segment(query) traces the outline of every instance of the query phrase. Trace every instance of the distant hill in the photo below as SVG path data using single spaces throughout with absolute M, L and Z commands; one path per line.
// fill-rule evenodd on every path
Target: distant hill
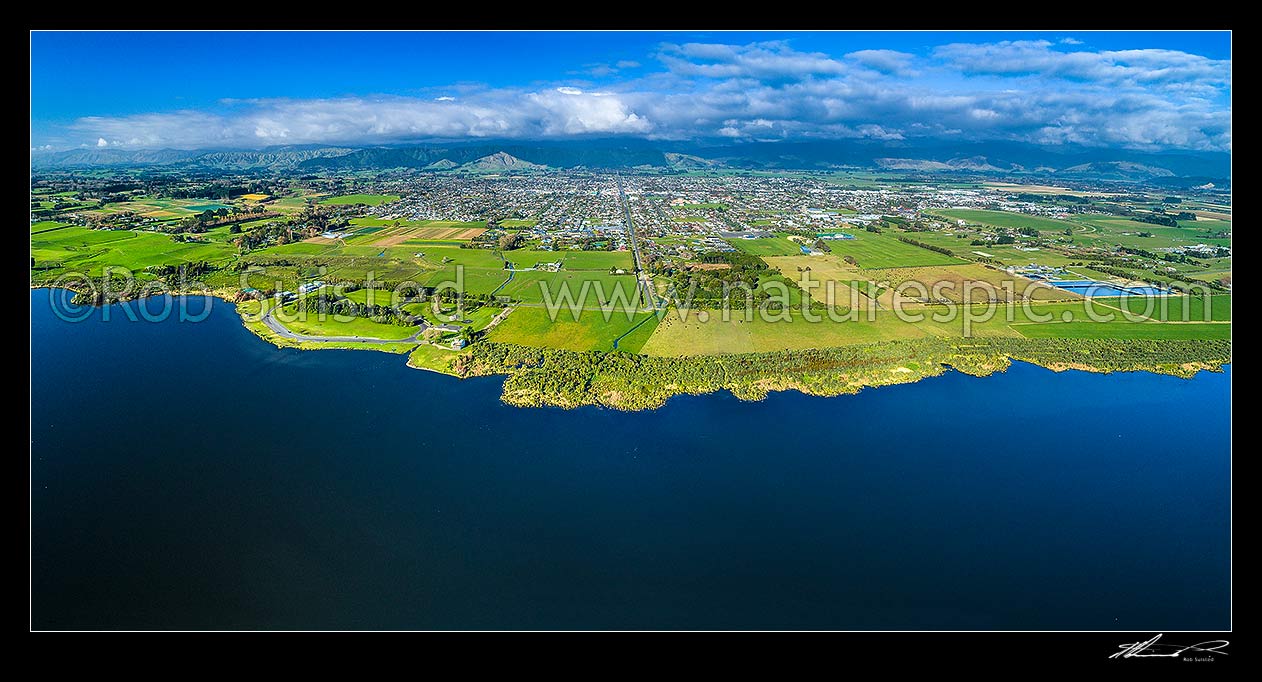
M 185 162 L 203 153 L 183 150 L 124 150 L 104 148 L 87 148 L 70 150 L 47 154 L 32 154 L 32 168 L 45 168 L 75 166 L 157 165 Z
M 932 172 L 943 171 L 1011 172 L 1024 170 L 1020 165 L 1010 164 L 1006 167 L 1001 167 L 991 164 L 986 157 L 976 156 L 964 159 L 951 159 L 945 162 L 939 161 L 902 158 L 879 158 L 874 160 L 875 164 L 880 168 L 892 170 L 907 170 Z
M 411 169 L 423 172 L 564 169 L 655 169 L 685 171 L 717 168 L 763 170 L 873 169 L 915 173 L 969 173 L 1152 182 L 1193 177 L 1222 186 L 1230 185 L 1230 153 L 1186 151 L 1156 152 L 1071 146 L 1044 146 L 1007 142 L 943 142 L 939 140 L 888 141 L 838 140 L 763 142 L 700 141 L 674 142 L 620 139 L 548 141 L 487 141 L 388 145 L 365 147 L 318 145 L 274 147 L 260 150 L 129 150 L 89 148 L 31 155 L 31 169 L 85 166 L 166 165 L 233 171 L 317 171 Z
M 717 162 L 694 155 L 672 152 L 666 152 L 664 156 L 668 165 L 673 168 L 682 170 L 693 169 L 703 169 L 715 167 L 719 165 Z
M 665 153 L 659 150 L 624 147 L 507 143 L 440 146 L 434 145 L 422 145 L 406 147 L 376 147 L 356 150 L 343 156 L 309 159 L 298 165 L 303 170 L 364 170 L 398 168 L 411 168 L 425 170 L 442 170 L 451 169 L 443 161 L 460 167 L 501 153 L 523 163 L 542 167 L 563 168 L 584 167 L 598 169 L 630 168 L 637 166 L 663 167 L 668 166 Z M 434 163 L 441 166 L 431 168 Z
M 229 151 L 204 153 L 194 159 L 200 165 L 229 169 L 249 169 L 260 168 L 283 169 L 292 168 L 306 160 L 341 156 L 353 152 L 354 148 L 336 147 L 310 149 L 272 149 L 257 151 Z
M 488 172 L 522 170 L 539 170 L 547 168 L 545 165 L 528 162 L 501 151 L 486 156 L 460 166 L 460 170 L 475 172 Z
M 1058 175 L 1069 177 L 1074 176 L 1104 179 L 1127 180 L 1146 180 L 1154 178 L 1162 178 L 1176 176 L 1174 172 L 1166 168 L 1127 161 L 1104 161 L 1081 164 L 1057 171 Z
M 83 166 L 132 166 L 181 164 L 229 170 L 272 169 L 290 169 L 304 161 L 317 158 L 343 156 L 356 150 L 348 147 L 306 146 L 270 147 L 262 150 L 126 150 L 103 148 L 93 148 L 31 155 L 32 169 Z

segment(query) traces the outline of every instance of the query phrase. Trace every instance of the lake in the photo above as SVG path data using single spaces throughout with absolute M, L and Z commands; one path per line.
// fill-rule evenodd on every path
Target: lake
M 499 403 L 501 378 L 461 380 L 407 368 L 404 357 L 365 351 L 279 351 L 245 330 L 230 305 L 217 301 L 202 322 L 128 320 L 117 305 L 70 323 L 52 315 L 48 290 L 32 290 L 32 616 L 34 628 L 225 629 L 674 629 L 1225 629 L 1230 627 L 1230 369 L 1188 380 L 1144 373 L 1055 373 L 1023 363 L 984 379 L 952 372 L 924 381 L 827 399 L 783 392 L 752 404 L 725 394 L 677 397 L 656 411 L 521 409 Z

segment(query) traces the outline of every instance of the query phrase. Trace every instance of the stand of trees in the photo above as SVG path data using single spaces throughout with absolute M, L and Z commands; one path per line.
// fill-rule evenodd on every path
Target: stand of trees
M 898 236 L 899 241 L 936 252 L 949 256 L 954 257 L 955 255 L 952 251 L 944 247 L 934 245 L 923 242 L 904 236 Z
M 759 399 L 774 390 L 790 388 L 819 396 L 857 392 L 861 387 L 913 381 L 943 373 L 948 366 L 978 377 L 1005 369 L 1014 359 L 1052 367 L 1073 363 L 1105 371 L 1147 370 L 1187 376 L 1201 367 L 1215 369 L 1231 359 L 1231 341 L 977 338 L 969 339 L 938 338 L 906 341 L 893 341 L 838 348 L 711 356 L 702 363 L 690 358 L 653 357 L 617 352 L 577 352 L 485 342 L 470 347 L 456 366 L 460 377 L 507 373 L 502 400 L 511 404 L 564 406 L 600 405 L 629 410 L 655 408 L 675 394 L 702 394 L 726 389 L 743 399 Z M 890 372 L 894 368 L 916 368 L 909 372 Z

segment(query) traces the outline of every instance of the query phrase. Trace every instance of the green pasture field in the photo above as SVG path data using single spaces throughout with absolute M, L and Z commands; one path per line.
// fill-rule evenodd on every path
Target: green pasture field
M 1151 224 L 1120 217 L 1093 217 L 1080 220 L 1089 230 L 1074 233 L 1076 243 L 1088 245 L 1101 241 L 1133 248 L 1154 249 L 1201 243 L 1229 245 L 1230 239 L 1209 237 L 1212 231 L 1196 227 L 1171 227 Z M 1144 238 L 1140 233 L 1152 235 Z
M 801 255 L 802 251 L 799 245 L 781 236 L 753 239 L 728 239 L 729 243 L 742 252 L 758 256 L 780 256 Z
M 37 262 L 59 262 L 64 269 L 84 271 L 97 276 L 106 265 L 137 271 L 152 265 L 171 265 L 202 260 L 221 265 L 235 256 L 236 248 L 224 244 L 176 242 L 166 235 L 122 230 L 94 230 L 77 227 L 69 227 L 31 236 L 31 253 Z
M 687 311 L 684 318 L 677 308 L 667 311 L 642 349 L 643 354 L 666 356 L 688 356 L 844 346 L 897 339 L 922 338 L 929 336 L 929 331 L 900 321 L 889 311 L 876 311 L 874 321 L 868 321 L 866 313 L 858 313 L 859 321 L 832 321 L 823 313 L 819 322 L 810 322 L 800 310 L 789 311 L 789 321 L 764 320 L 756 310 L 751 321 L 746 321 L 743 310 L 731 312 L 726 321 L 721 311 Z
M 1208 320 L 1206 314 L 1205 297 L 1197 295 L 1149 297 L 1137 296 L 1114 298 L 1096 298 L 1092 300 L 1102 306 L 1114 307 L 1126 310 L 1138 315 L 1146 315 L 1155 321 L 1218 322 L 1231 321 L 1232 295 L 1213 295 L 1209 297 Z
M 563 254 L 565 270 L 600 270 L 607 271 L 611 268 L 618 268 L 630 272 L 634 267 L 634 257 L 630 251 L 565 251 L 561 252 L 539 252 L 543 253 L 558 253 Z
M 529 303 L 544 303 L 546 299 L 541 283 L 546 287 L 547 295 L 554 301 L 572 300 L 577 304 L 589 308 L 619 303 L 624 300 L 630 304 L 638 304 L 638 288 L 634 275 L 611 275 L 597 271 L 563 271 L 555 273 L 536 271 L 515 273 L 514 277 L 498 294 Z M 567 290 L 570 298 L 565 298 Z
M 655 330 L 660 319 L 659 315 L 649 313 L 650 317 L 617 340 L 617 350 L 629 353 L 640 354 L 644 346 Z
M 401 219 L 387 219 L 370 216 L 351 218 L 348 223 L 352 226 L 363 227 L 383 227 L 399 225 L 400 226 L 415 226 L 424 221 L 416 221 Z M 363 229 L 356 232 L 366 232 Z
M 390 289 L 365 289 L 343 292 L 343 296 L 347 299 L 363 304 L 369 304 L 383 306 L 389 306 L 393 305 L 394 290 Z
M 273 332 L 257 318 L 261 305 L 259 301 L 246 301 L 237 305 L 237 310 L 241 315 L 244 325 L 263 339 L 280 347 L 289 347 L 307 350 L 347 349 L 352 350 L 372 350 L 400 354 L 407 353 L 413 349 L 415 342 L 389 342 L 377 343 L 297 341 L 285 338 Z
M 1083 338 L 1163 340 L 1170 339 L 1231 339 L 1231 325 L 1227 323 L 1146 323 L 1114 322 L 1104 323 L 1076 322 L 1020 325 L 1014 326 L 1022 335 L 1031 338 Z
M 397 195 L 371 194 L 351 194 L 322 198 L 319 203 L 327 205 L 352 205 L 361 204 L 369 206 L 375 206 L 399 200 L 401 197 Z
M 567 310 L 560 310 L 554 322 L 544 308 L 518 307 L 488 334 L 487 338 L 492 341 L 540 347 L 557 348 L 576 351 L 608 351 L 613 349 L 613 341 L 628 332 L 637 324 L 642 322 L 651 329 L 653 313 L 635 313 L 630 320 L 624 313 L 616 311 L 606 320 L 602 311 L 594 310 L 582 310 L 576 318 Z M 643 342 L 638 328 L 633 336 L 619 342 L 619 350 L 635 353 Z
M 354 336 L 371 337 L 394 340 L 403 340 L 416 333 L 419 328 L 380 323 L 364 318 L 357 317 L 339 320 L 332 315 L 325 315 L 322 321 L 317 313 L 300 311 L 292 304 L 285 307 L 276 314 L 276 319 L 292 332 L 314 336 Z
M 323 244 L 303 242 L 294 242 L 292 243 L 270 247 L 263 252 L 267 253 L 284 254 L 307 255 L 331 254 L 339 250 L 339 246 L 332 244 Z
M 988 225 L 993 227 L 1019 229 L 1024 228 L 1032 228 L 1042 231 L 1054 232 L 1072 228 L 1073 224 L 1065 221 L 1049 218 L 1005 211 L 996 211 L 976 209 L 936 209 L 932 212 L 957 220 L 962 219 L 969 223 Z
M 859 268 L 872 269 L 962 264 L 966 261 L 900 241 L 896 237 L 883 233 L 873 233 L 865 231 L 855 231 L 855 240 L 836 240 L 828 242 L 832 254 L 840 258 L 850 256 L 854 258 Z
M 961 256 L 972 258 L 980 257 L 972 251 L 979 251 L 990 254 L 1001 263 L 1018 267 L 1033 264 L 1051 267 L 1064 267 L 1073 262 L 1081 262 L 1084 258 L 1080 256 L 1069 256 L 1059 251 L 1050 248 L 1038 247 L 1038 251 L 1023 251 L 1018 249 L 1016 245 L 992 245 L 968 246 L 967 252 L 962 246 L 958 252 Z
M 465 249 L 448 246 L 400 247 L 389 247 L 391 254 L 405 254 L 409 257 L 418 252 L 423 253 L 422 260 L 435 266 L 456 265 L 462 265 L 468 268 L 480 268 L 497 270 L 502 272 L 501 280 L 507 277 L 507 273 L 503 273 L 503 262 L 497 252 L 484 249 Z M 443 259 L 450 259 L 446 264 Z
M 201 213 L 208 210 L 215 211 L 222 209 L 231 209 L 232 205 L 213 202 L 205 202 L 192 204 L 178 205 L 179 208 L 196 213 Z M 170 206 L 174 208 L 178 206 Z
M 48 232 L 72 226 L 70 224 L 53 221 L 40 221 L 31 224 L 31 234 L 33 235 L 39 233 Z
M 1198 230 L 1223 231 L 1231 231 L 1232 221 L 1206 218 L 1202 218 L 1194 221 L 1179 221 L 1180 227 Z
M 500 269 L 474 268 L 465 268 L 462 275 L 464 291 L 471 294 L 489 294 L 497 290 L 508 277 L 508 273 Z M 422 286 L 435 287 L 446 285 L 454 286 L 459 272 L 453 264 L 436 270 L 428 271 L 420 275 L 418 281 Z

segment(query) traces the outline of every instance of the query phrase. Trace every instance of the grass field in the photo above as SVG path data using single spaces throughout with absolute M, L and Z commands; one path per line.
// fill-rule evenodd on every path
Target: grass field
M 1151 319 L 1161 321 L 1212 322 L 1231 321 L 1232 295 L 1215 295 L 1210 297 L 1210 303 L 1207 318 L 1205 302 L 1203 296 L 1168 296 L 1148 298 L 1144 297 L 1099 298 L 1094 301 L 1102 305 L 1125 309 L 1137 315 L 1145 315 Z
M 339 321 L 331 315 L 326 315 L 322 321 L 317 313 L 298 311 L 294 305 L 289 305 L 277 312 L 275 318 L 292 332 L 313 336 L 357 336 L 396 340 L 406 339 L 415 333 L 419 328 L 380 323 L 364 318 L 355 317 Z
M 630 272 L 634 267 L 633 254 L 629 251 L 563 251 L 559 252 L 535 252 L 541 254 L 539 261 L 546 261 L 549 253 L 553 259 L 561 255 L 566 270 L 600 270 L 607 271 L 611 268 L 618 268 Z M 517 252 L 509 252 L 510 260 L 512 254 Z
M 343 293 L 344 297 L 357 303 L 384 306 L 389 306 L 393 305 L 394 291 L 391 289 L 358 289 L 353 291 Z
M 904 297 L 917 298 L 922 295 L 917 286 L 905 284 L 911 281 L 923 285 L 929 299 L 934 299 L 934 288 L 938 287 L 939 297 L 956 302 L 963 302 L 966 287 L 970 287 L 968 295 L 971 301 L 984 301 L 993 297 L 1002 301 L 1017 300 L 1026 297 L 1036 300 L 1082 300 L 1080 295 L 979 264 L 919 267 L 915 268 L 893 268 L 881 270 L 875 279 L 886 281 L 891 289 L 900 285 L 911 286 L 903 290 Z
M 743 313 L 734 312 L 726 321 L 718 311 L 690 311 L 683 320 L 677 310 L 667 312 L 641 351 L 647 355 L 684 356 L 831 347 L 860 344 L 889 340 L 927 337 L 930 332 L 899 320 L 890 312 L 878 311 L 875 321 L 868 321 L 864 312 L 858 321 L 833 321 L 825 317 L 819 322 L 808 321 L 800 311 L 792 311 L 790 321 L 765 321 L 755 312 L 753 321 L 745 321 Z
M 236 255 L 235 247 L 220 243 L 200 243 L 176 242 L 166 235 L 122 230 L 94 230 L 78 227 L 67 227 L 62 229 L 31 235 L 31 254 L 37 264 L 51 265 L 58 264 L 65 269 L 100 275 L 104 266 L 114 266 L 136 271 L 155 265 L 170 265 L 203 260 L 216 264 L 223 264 Z
M 766 262 L 803 288 L 802 279 L 818 284 L 809 291 L 812 299 L 836 307 L 866 309 L 871 303 L 871 299 L 863 292 L 864 288 L 858 281 L 862 279 L 857 269 L 841 262 L 838 258 L 831 256 L 812 256 L 798 255 L 791 256 L 765 257 Z
M 1121 322 L 1099 323 L 1087 321 L 1079 322 L 1013 325 L 1021 334 L 1029 338 L 1093 338 L 1116 339 L 1231 339 L 1231 325 L 1215 323 L 1139 323 Z
M 62 229 L 71 226 L 70 224 L 53 221 L 40 221 L 31 224 L 31 235 Z
M 969 223 L 988 225 L 994 227 L 1018 229 L 1025 228 L 1032 228 L 1042 231 L 1062 231 L 1068 228 L 1074 228 L 1073 224 L 1065 221 L 1049 218 L 1005 211 L 996 211 L 973 209 L 938 209 L 933 212 L 953 219 L 964 220 Z
M 742 252 L 758 256 L 778 256 L 801 255 L 802 251 L 799 245 L 784 237 L 777 236 L 757 239 L 732 239 L 727 241 Z
M 369 206 L 376 206 L 399 200 L 400 196 L 394 195 L 372 194 L 351 194 L 322 198 L 319 203 L 329 205 L 354 205 L 361 204 Z
M 1119 299 L 1099 299 L 1090 303 L 1096 314 L 1117 313 L 1114 321 L 1094 322 L 1087 311 L 1088 301 L 1037 301 L 1026 304 L 975 305 L 966 312 L 957 305 L 954 315 L 947 315 L 951 308 L 944 305 L 900 305 L 902 318 L 892 309 L 875 310 L 870 321 L 868 311 L 856 311 L 857 319 L 837 321 L 824 316 L 812 323 L 801 310 L 792 310 L 790 320 L 763 318 L 755 311 L 753 320 L 746 320 L 742 312 L 733 312 L 725 321 L 720 311 L 690 312 L 684 320 L 676 310 L 668 311 L 642 349 L 646 355 L 684 356 L 843 346 L 889 340 L 935 336 L 956 338 L 971 337 L 1087 338 L 1110 339 L 1221 339 L 1230 337 L 1230 323 L 1130 322 L 1102 301 Z M 1213 302 L 1213 310 L 1227 309 L 1229 301 Z
M 966 261 L 900 241 L 895 237 L 887 234 L 857 231 L 854 240 L 839 240 L 828 242 L 832 254 L 844 260 L 845 255 L 854 258 L 859 268 L 872 269 L 962 264 Z
M 624 302 L 633 305 L 638 303 L 639 290 L 634 275 L 611 275 L 597 271 L 562 271 L 555 273 L 539 271 L 515 273 L 513 278 L 498 294 L 529 303 L 542 303 L 546 301 L 544 292 L 546 288 L 548 298 L 554 301 L 572 300 L 578 305 L 591 308 Z
M 625 334 L 638 324 L 645 323 L 634 334 L 619 342 L 619 350 L 638 352 L 652 330 L 652 313 L 636 313 L 630 319 L 622 312 L 614 312 L 607 321 L 602 311 L 588 310 L 580 312 L 576 319 L 568 310 L 561 310 L 554 322 L 544 308 L 518 307 L 488 334 L 488 340 L 540 347 L 560 348 L 575 351 L 612 350 L 614 340 Z
M 1018 250 L 1015 245 L 998 245 L 991 244 L 983 246 L 969 246 L 967 252 L 961 247 L 959 252 L 963 254 L 972 254 L 973 250 L 989 254 L 1003 264 L 1010 265 L 1024 266 L 1030 264 L 1035 264 L 1053 267 L 1063 267 L 1072 262 L 1078 262 L 1083 260 L 1079 257 L 1070 257 L 1059 252 L 1043 248 L 1036 251 L 1026 251 Z

